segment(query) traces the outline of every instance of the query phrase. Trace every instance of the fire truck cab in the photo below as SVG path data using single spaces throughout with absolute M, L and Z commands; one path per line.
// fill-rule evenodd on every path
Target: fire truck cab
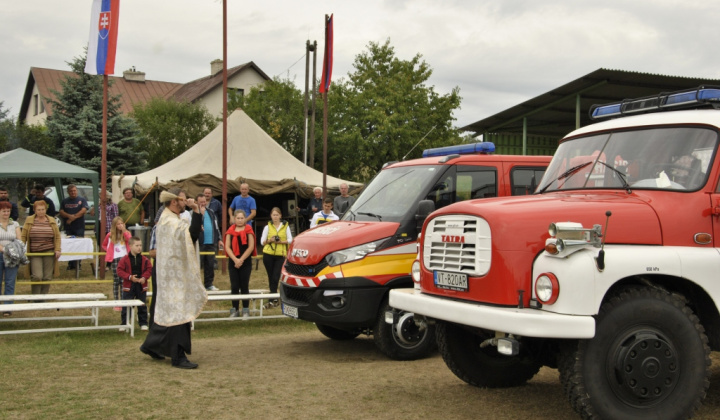
M 413 286 L 409 271 L 417 253 L 417 237 L 424 219 L 431 211 L 459 201 L 503 196 L 532 194 L 551 159 L 546 156 L 507 156 L 490 154 L 494 149 L 493 143 L 478 143 L 447 148 L 425 150 L 421 159 L 386 164 L 360 195 L 340 221 L 320 225 L 297 236 L 292 242 L 282 272 L 280 288 L 283 313 L 288 316 L 316 323 L 319 331 L 331 339 L 342 340 L 352 339 L 361 334 L 372 334 L 379 349 L 391 358 L 402 360 L 423 357 L 435 348 L 434 328 L 417 327 L 410 312 L 391 312 L 387 302 L 389 289 Z
M 606 120 L 579 129 L 564 137 L 534 196 L 510 200 L 501 198 L 452 204 L 435 212 L 426 219 L 419 242 L 419 255 L 413 266 L 414 289 L 391 290 L 389 304 L 400 311 L 414 312 L 417 324 L 435 325 L 439 349 L 449 369 L 464 382 L 481 387 L 507 387 L 525 384 L 543 366 L 557 367 L 566 397 L 582 418 L 626 419 L 689 418 L 702 403 L 710 381 L 710 350 L 720 350 L 720 163 L 717 158 L 720 126 L 720 88 L 703 87 L 590 108 L 593 119 Z

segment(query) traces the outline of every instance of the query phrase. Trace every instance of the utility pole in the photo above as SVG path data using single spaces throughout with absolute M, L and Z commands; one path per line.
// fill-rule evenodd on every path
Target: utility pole
M 315 138 L 314 133 L 315 119 L 316 75 L 317 41 L 313 41 L 312 45 L 308 39 L 306 42 L 306 71 L 305 86 L 304 109 L 304 117 L 305 129 L 304 133 L 305 143 L 305 155 L 304 163 L 310 167 L 314 167 L 315 146 Z M 311 53 L 313 57 L 312 90 L 313 91 L 309 92 L 309 62 Z M 310 119 L 309 136 L 308 133 L 308 119 Z M 309 144 L 309 159 L 308 156 L 308 142 Z M 309 110 L 308 101 L 311 102 Z
M 312 45 L 308 39 L 306 42 L 306 55 L 305 82 L 304 105 L 304 164 L 308 165 L 308 121 L 310 117 L 308 106 L 309 96 L 309 70 L 310 52 L 315 58 L 316 44 L 316 40 Z M 311 161 L 310 166 L 313 166 L 312 158 L 314 149 L 314 136 L 311 142 Z M 314 83 L 314 72 L 313 75 L 313 91 L 315 87 Z M 314 101 L 314 91 L 313 93 L 313 103 Z M 314 105 L 313 107 L 313 114 L 314 112 Z

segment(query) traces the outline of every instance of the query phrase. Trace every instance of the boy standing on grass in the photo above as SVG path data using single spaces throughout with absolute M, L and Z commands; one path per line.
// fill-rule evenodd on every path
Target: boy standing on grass
M 138 299 L 145 303 L 147 298 L 148 282 L 152 272 L 152 266 L 148 258 L 142 255 L 142 241 L 137 237 L 132 237 L 129 242 L 131 253 L 120 259 L 117 268 L 117 274 L 123 280 L 122 289 L 122 300 Z M 146 305 L 138 307 L 138 320 L 141 330 L 145 331 L 148 330 L 148 317 Z M 123 306 L 121 316 L 121 323 L 125 324 L 127 308 Z

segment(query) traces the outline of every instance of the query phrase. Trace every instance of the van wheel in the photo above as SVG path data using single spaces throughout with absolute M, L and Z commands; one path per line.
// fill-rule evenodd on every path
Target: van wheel
M 584 418 L 632 419 L 689 418 L 701 405 L 709 386 L 710 364 L 708 340 L 697 317 L 681 298 L 661 290 L 646 288 L 631 288 L 622 291 L 603 304 L 598 315 L 595 338 L 588 340 L 580 340 L 565 358 L 569 363 L 561 364 L 561 378 L 565 383 L 563 388 L 574 409 Z
M 434 325 L 427 325 L 424 327 L 420 327 L 415 324 L 413 314 L 408 312 L 401 312 L 395 317 L 396 323 L 392 324 L 385 323 L 385 312 L 392 310 L 386 299 L 381 306 L 378 315 L 374 332 L 374 340 L 377 347 L 381 352 L 390 358 L 396 360 L 414 360 L 426 357 L 436 349 L 435 330 Z
M 359 335 L 359 332 L 348 331 L 339 329 L 325 325 L 320 324 L 316 324 L 316 326 L 321 333 L 327 337 L 334 340 L 351 340 L 355 338 Z
M 437 343 L 443 359 L 450 370 L 460 379 L 474 386 L 493 388 L 513 387 L 525 384 L 529 380 L 539 371 L 541 364 L 521 349 L 521 353 L 516 356 L 506 356 L 498 353 L 497 348 L 492 345 L 481 347 L 482 343 L 494 336 L 493 332 L 482 330 L 472 330 L 466 329 L 456 324 L 438 321 L 436 325 Z

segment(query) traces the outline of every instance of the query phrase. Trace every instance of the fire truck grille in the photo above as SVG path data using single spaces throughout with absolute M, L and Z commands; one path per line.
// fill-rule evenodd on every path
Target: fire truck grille
M 435 218 L 428 224 L 428 228 L 423 237 L 423 264 L 428 270 L 435 271 L 435 270 L 465 273 L 472 276 L 478 276 L 486 274 L 489 270 L 491 261 L 491 235 L 489 225 L 484 219 L 472 216 L 456 215 L 448 215 Z
M 310 303 L 313 294 L 316 289 L 315 288 L 299 287 L 295 287 L 284 284 L 283 287 L 284 295 L 286 301 L 291 304 L 306 304 Z
M 287 273 L 292 275 L 306 277 L 316 277 L 324 268 L 328 266 L 327 262 L 324 260 L 316 265 L 301 265 L 295 264 L 288 262 L 285 263 L 285 269 Z

